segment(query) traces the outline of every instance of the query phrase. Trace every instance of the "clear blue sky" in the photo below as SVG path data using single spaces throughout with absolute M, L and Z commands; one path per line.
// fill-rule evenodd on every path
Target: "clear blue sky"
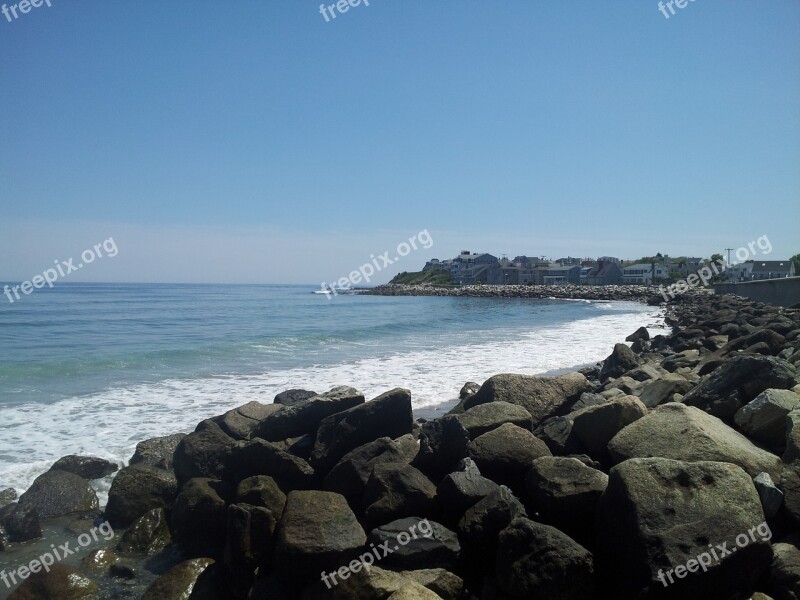
M 502 254 L 640 256 L 657 252 L 706 256 L 768 234 L 778 259 L 800 252 L 800 1 L 695 0 L 667 21 L 653 0 L 575 1 L 372 0 L 326 23 L 313 0 L 146 2 L 53 0 L 11 22 L 0 14 L 0 280 L 24 280 L 110 236 L 118 243 L 119 255 L 72 277 L 87 281 L 316 282 L 337 278 L 424 228 L 432 234 L 434 247 L 413 253 L 382 275 L 417 269 L 431 256 L 448 257 L 463 248 Z

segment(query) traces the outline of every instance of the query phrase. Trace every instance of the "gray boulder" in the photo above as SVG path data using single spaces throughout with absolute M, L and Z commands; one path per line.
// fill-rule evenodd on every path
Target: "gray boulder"
M 350 451 L 362 445 L 381 437 L 397 438 L 412 432 L 413 419 L 411 405 L 411 395 L 408 390 L 396 388 L 379 396 L 373 400 L 342 412 L 327 417 L 320 423 L 314 448 L 309 461 L 314 468 L 326 471 L 330 469 Z
M 617 598 L 638 598 L 650 594 L 661 598 L 668 585 L 669 597 L 696 599 L 713 597 L 726 598 L 735 594 L 752 593 L 755 583 L 768 567 L 772 554 L 768 539 L 771 535 L 765 521 L 759 498 L 751 479 L 740 467 L 729 463 L 711 462 L 685 462 L 659 458 L 635 458 L 616 466 L 610 472 L 608 486 L 598 505 L 597 550 L 595 556 L 605 579 L 606 596 Z M 714 547 L 737 551 L 714 558 L 709 552 Z M 703 560 L 706 566 L 701 571 L 697 560 Z
M 154 509 L 170 509 L 177 495 L 177 484 L 174 473 L 145 464 L 138 464 L 120 470 L 113 481 L 108 496 L 108 503 L 104 513 L 113 527 L 126 527 L 143 515 Z
M 236 598 L 246 598 L 256 580 L 256 572 L 267 565 L 273 548 L 273 536 L 278 521 L 269 509 L 244 503 L 230 504 L 227 509 L 226 541 L 224 553 L 228 587 Z
M 368 525 L 375 526 L 398 519 L 412 516 L 425 517 L 433 516 L 434 502 L 436 494 L 436 487 L 423 473 L 404 462 L 398 463 L 383 463 L 375 466 L 365 489 L 363 501 L 365 508 L 364 517 Z
M 87 480 L 94 480 L 103 478 L 117 471 L 119 466 L 104 459 L 95 457 L 70 455 L 60 458 L 50 469 L 69 472 Z
M 565 534 L 553 527 L 521 517 L 511 522 L 500 534 L 497 541 L 496 566 L 496 579 L 498 588 L 510 598 L 525 600 L 533 598 L 546 598 L 550 600 L 590 600 L 596 597 L 595 590 L 594 565 L 592 554 Z
M 225 460 L 231 447 L 236 441 L 225 433 L 217 426 L 213 425 L 199 431 L 195 431 L 184 438 L 177 445 L 173 459 L 173 467 L 178 482 L 181 486 L 190 479 L 198 477 L 222 478 L 224 472 Z
M 601 382 L 611 377 L 616 378 L 621 376 L 625 373 L 639 366 L 639 359 L 629 346 L 623 343 L 616 343 L 612 352 L 604 361 L 600 374 Z
M 300 389 L 290 389 L 276 395 L 274 399 L 274 403 L 279 405 L 290 406 L 318 395 L 316 392 Z
M 498 483 L 507 485 L 513 489 L 521 489 L 526 475 L 533 460 L 543 456 L 550 456 L 551 452 L 544 443 L 527 430 L 512 424 L 507 423 L 474 439 L 468 446 L 469 457 L 474 461 L 484 476 Z
M 116 549 L 120 554 L 143 555 L 150 555 L 158 553 L 168 546 L 171 541 L 171 536 L 166 514 L 163 508 L 157 508 L 146 513 L 135 521 L 131 525 L 124 533 L 118 544 Z
M 498 484 L 482 476 L 477 466 L 472 459 L 466 458 L 459 465 L 457 470 L 444 477 L 437 487 L 436 499 L 438 503 L 443 522 L 447 525 L 455 525 L 467 509 L 471 508 L 480 500 L 498 488 Z
M 277 570 L 285 579 L 294 580 L 310 577 L 317 581 L 322 571 L 331 572 L 350 562 L 365 543 L 367 537 L 344 497 L 337 493 L 318 491 L 293 491 L 288 494 L 286 506 L 276 532 L 275 565 Z
M 171 470 L 173 465 L 173 458 L 176 449 L 181 440 L 186 437 L 186 434 L 180 433 L 167 436 L 154 438 L 138 443 L 134 454 L 129 463 L 130 466 L 137 464 L 144 464 L 167 470 Z
M 468 410 L 457 418 L 473 440 L 483 434 L 496 428 L 505 423 L 511 423 L 530 431 L 532 427 L 531 416 L 525 408 L 517 405 L 502 401 L 497 401 L 476 406 Z
M 314 470 L 306 461 L 285 451 L 273 444 L 260 439 L 253 439 L 246 442 L 239 442 L 232 446 L 228 455 L 225 460 L 225 471 L 229 480 L 238 481 L 258 475 L 266 475 L 273 478 L 282 491 L 297 489 L 308 489 L 314 487 L 317 481 Z
M 569 415 L 573 422 L 572 429 L 577 438 L 592 457 L 599 460 L 604 460 L 607 455 L 607 446 L 610 440 L 620 431 L 628 425 L 648 414 L 647 409 L 638 398 L 631 396 L 618 397 L 599 405 L 587 407 Z
M 238 485 L 236 492 L 236 502 L 249 505 L 266 508 L 274 515 L 276 520 L 280 520 L 286 503 L 286 496 L 277 484 L 273 478 L 265 475 L 258 475 L 242 480 Z
M 352 387 L 342 386 L 333 389 L 321 395 L 313 397 L 285 406 L 266 417 L 255 429 L 252 435 L 272 442 L 316 432 L 321 420 L 329 416 L 344 411 L 364 403 L 365 399 L 362 393 Z
M 254 400 L 244 405 L 231 410 L 216 419 L 216 421 L 224 433 L 237 440 L 248 440 L 260 423 L 281 409 L 281 405 L 273 404 L 263 404 Z
M 451 471 L 458 462 L 467 456 L 467 445 L 470 440 L 469 434 L 456 415 L 449 415 L 422 424 L 419 437 L 419 451 L 413 462 L 414 466 L 433 478 L 438 479 Z
M 800 549 L 790 543 L 778 543 L 773 545 L 774 554 L 770 568 L 767 590 L 776 600 L 800 600 Z
M 226 503 L 232 498 L 232 492 L 227 484 L 220 481 L 207 478 L 193 478 L 184 485 L 177 497 L 170 518 L 172 536 L 175 542 L 179 543 L 187 556 L 195 558 L 204 557 L 218 557 L 225 544 L 226 526 Z
M 752 479 L 759 496 L 765 516 L 769 519 L 773 518 L 777 514 L 783 503 L 784 499 L 784 494 L 775 484 L 769 474 L 765 473 L 761 473 Z
M 737 426 L 751 438 L 764 444 L 778 453 L 783 453 L 786 448 L 786 418 L 789 413 L 800 405 L 800 396 L 789 390 L 769 389 L 762 392 L 754 399 L 739 409 L 734 416 L 734 420 Z
M 502 374 L 491 377 L 483 384 L 478 392 L 464 403 L 465 409 L 490 402 L 502 401 L 523 406 L 531 415 L 534 427 L 547 418 L 568 412 L 568 408 L 577 401 L 582 393 L 593 391 L 593 387 L 582 373 L 575 372 L 554 377 L 534 376 L 511 374 Z
M 542 457 L 534 460 L 525 480 L 525 498 L 530 514 L 538 513 L 543 521 L 556 527 L 577 539 L 590 539 L 594 524 L 597 504 L 608 483 L 608 476 L 603 472 L 588 466 L 577 459 L 565 457 Z
M 4 528 L 9 542 L 16 543 L 21 543 L 42 537 L 42 531 L 36 509 L 32 507 L 19 504 L 9 506 L 5 509 L 0 510 L 0 526 Z
M 457 562 L 461 549 L 457 534 L 437 522 L 415 517 L 411 517 L 394 521 L 372 530 L 368 541 L 380 550 L 382 566 L 402 570 L 411 570 L 427 568 L 441 568 L 451 571 Z
M 51 470 L 37 477 L 30 488 L 19 498 L 19 506 L 34 508 L 39 517 L 43 519 L 73 514 L 89 514 L 96 513 L 99 508 L 98 496 L 85 479 L 68 472 Z
M 506 486 L 500 486 L 467 510 L 458 523 L 459 538 L 462 544 L 464 557 L 468 564 L 470 571 L 480 572 L 491 568 L 497 548 L 497 542 L 498 536 L 515 518 L 527 516 L 523 505 Z
M 50 567 L 48 571 L 40 570 L 36 573 L 32 574 L 13 592 L 8 596 L 8 600 L 86 600 L 98 597 L 100 590 L 94 581 L 82 574 L 72 567 L 60 563 L 56 563 Z
M 750 355 L 739 355 L 731 358 L 718 368 L 702 379 L 699 385 L 685 395 L 683 401 L 686 405 L 697 407 L 728 422 L 732 422 L 737 411 L 765 390 L 772 388 L 779 389 L 791 389 L 797 382 L 797 372 L 794 366 L 784 360 L 768 356 Z
M 407 444 L 387 437 L 383 437 L 361 446 L 347 453 L 326 476 L 324 486 L 325 490 L 339 493 L 346 497 L 351 505 L 360 504 L 367 483 L 376 465 L 388 463 L 410 463 L 414 458 Z M 415 450 L 417 444 L 412 440 Z
M 677 403 L 669 403 L 658 407 L 649 414 L 620 431 L 608 445 L 610 456 L 616 464 L 632 458 L 656 457 L 695 462 L 708 460 L 732 463 L 740 466 L 753 477 L 762 472 L 767 472 L 776 480 L 780 481 L 782 466 L 778 457 L 756 446 L 744 436 L 716 418 L 696 408 Z
M 215 600 L 219 597 L 214 593 L 213 572 L 215 561 L 209 558 L 198 558 L 182 562 L 172 568 L 150 585 L 142 596 L 141 600 L 180 600 L 192 598 Z
M 654 408 L 659 405 L 673 401 L 675 394 L 686 395 L 695 385 L 684 379 L 679 379 L 661 379 L 646 383 L 642 388 L 638 396 L 641 402 L 648 408 Z

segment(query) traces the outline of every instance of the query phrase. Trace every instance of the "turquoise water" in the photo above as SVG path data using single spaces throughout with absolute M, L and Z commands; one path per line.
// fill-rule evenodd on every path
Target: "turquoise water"
M 55 459 L 68 453 L 91 453 L 122 462 L 128 459 L 137 440 L 192 428 L 199 421 L 251 400 L 270 402 L 277 392 L 294 386 L 321 391 L 342 383 L 358 387 L 369 397 L 396 386 L 411 388 L 414 408 L 429 407 L 452 399 L 466 380 L 482 381 L 496 372 L 540 373 L 601 360 L 613 345 L 640 326 L 661 323 L 658 309 L 633 303 L 433 297 L 386 297 L 346 295 L 331 299 L 310 293 L 319 286 L 60 284 L 52 289 L 41 289 L 12 304 L 0 297 L 0 485 L 22 489 Z

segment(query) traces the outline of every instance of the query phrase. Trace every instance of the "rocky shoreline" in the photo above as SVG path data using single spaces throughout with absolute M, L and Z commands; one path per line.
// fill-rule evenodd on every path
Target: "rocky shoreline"
M 368 401 L 358 390 L 344 386 L 322 393 L 294 389 L 278 395 L 272 405 L 253 402 L 198 424 L 195 432 L 142 441 L 128 464 L 116 474 L 103 512 L 89 483 L 118 467 L 90 457 L 64 457 L 23 495 L 0 491 L 0 563 L 10 572 L 9 557 L 41 536 L 42 525 L 69 516 L 76 534 L 105 521 L 116 533 L 112 543 L 100 544 L 79 561 L 65 561 L 30 575 L 10 597 L 14 600 L 59 598 L 230 599 L 481 599 L 800 598 L 800 426 L 800 341 L 800 313 L 735 297 L 686 294 L 668 304 L 667 321 L 673 332 L 652 337 L 641 327 L 597 366 L 554 377 L 501 374 L 463 387 L 459 405 L 440 419 L 414 422 L 409 391 L 398 387 Z M 546 291 L 503 285 L 503 295 L 525 292 L 524 297 L 587 297 L 588 286 L 546 286 Z M 653 287 L 637 290 L 597 290 L 590 299 L 653 301 Z M 496 289 L 447 290 L 447 295 L 499 295 Z M 411 293 L 416 286 L 391 286 L 392 295 Z
M 612 285 L 608 286 L 570 285 L 475 285 L 453 286 L 387 284 L 372 288 L 356 290 L 359 294 L 386 296 L 447 296 L 555 299 L 620 301 L 636 301 L 657 305 L 665 301 L 658 287 L 642 285 Z M 705 292 L 692 289 L 685 293 L 692 295 L 705 294 Z

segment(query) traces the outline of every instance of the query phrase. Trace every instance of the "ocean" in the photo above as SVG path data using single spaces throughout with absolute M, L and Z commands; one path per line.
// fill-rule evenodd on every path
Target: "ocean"
M 265 285 L 64 284 L 42 289 L 12 304 L 0 301 L 0 489 L 11 486 L 22 492 L 59 457 L 69 454 L 90 454 L 126 464 L 139 440 L 193 429 L 199 421 L 253 400 L 270 403 L 278 392 L 294 387 L 323 392 L 337 385 L 353 385 L 369 398 L 394 387 L 410 388 L 415 411 L 422 414 L 455 400 L 465 381 L 480 382 L 500 372 L 542 374 L 593 363 L 606 357 L 615 344 L 644 324 L 656 333 L 663 324 L 661 309 L 637 303 L 447 297 L 393 297 L 342 295 L 331 299 L 311 292 L 319 286 Z M 109 482 L 97 482 L 102 502 Z

